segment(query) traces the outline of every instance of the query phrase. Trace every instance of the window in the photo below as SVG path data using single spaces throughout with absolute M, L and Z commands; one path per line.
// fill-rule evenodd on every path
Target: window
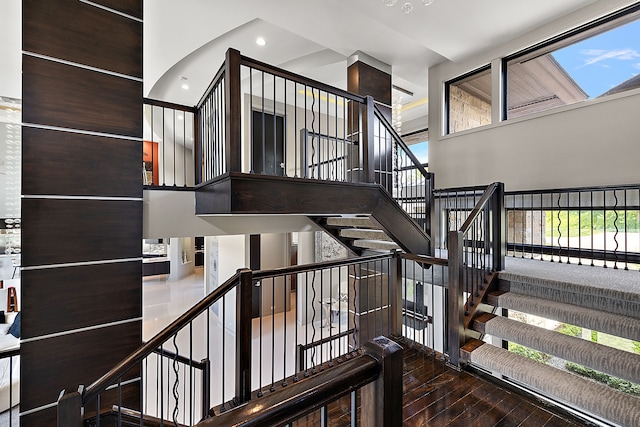
M 576 29 L 514 55 L 505 59 L 506 109 L 504 116 L 508 119 L 522 116 L 613 94 L 640 87 L 640 6 L 636 5 Z
M 445 84 L 445 96 L 447 104 L 446 113 L 447 111 L 447 134 L 449 134 L 461 131 L 471 129 L 491 123 L 491 70 L 489 65 L 481 69 L 455 79 L 450 81 Z

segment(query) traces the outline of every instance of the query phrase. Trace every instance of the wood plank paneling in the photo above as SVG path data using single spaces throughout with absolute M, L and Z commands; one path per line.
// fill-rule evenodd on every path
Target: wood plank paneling
M 92 0 L 92 2 L 127 14 L 138 18 L 142 19 L 143 15 L 143 2 L 139 0 Z
M 391 97 L 392 85 L 391 75 L 367 64 L 361 61 L 357 61 L 347 68 L 348 79 L 348 91 L 365 96 L 370 94 L 375 100 L 391 106 L 392 101 Z
M 39 0 L 23 0 L 23 23 L 24 29 L 23 50 L 123 74 L 135 77 L 142 78 L 142 23 L 106 10 L 74 0 L 57 0 L 53 2 L 43 2 Z M 109 28 L 109 31 L 100 31 L 99 28 Z M 45 32 L 48 37 L 41 37 Z M 58 24 L 65 21 L 65 25 Z
M 26 415 L 20 417 L 20 421 L 22 426 L 36 427 L 51 427 L 56 426 L 57 418 L 57 408 L 53 407 L 30 414 Z
M 22 343 L 21 348 L 21 395 L 20 410 L 24 411 L 42 406 L 56 401 L 61 390 L 77 390 L 79 385 L 89 385 L 103 375 L 141 343 L 141 320 L 129 323 L 91 330 L 78 333 Z M 140 372 L 133 372 L 125 378 L 135 378 Z
M 142 137 L 142 82 L 132 80 L 25 55 L 23 55 L 23 122 L 44 125 L 136 137 Z
M 69 200 L 51 199 L 31 199 L 25 198 L 22 202 L 23 229 L 22 234 L 22 266 L 31 266 L 141 257 L 142 225 L 142 201 Z M 88 299 L 85 303 L 89 304 L 92 300 Z
M 22 273 L 22 277 L 29 286 L 22 289 L 21 296 L 21 305 L 27 309 L 27 316 L 22 323 L 22 338 L 28 338 L 128 319 L 142 317 L 141 260 L 122 263 L 38 270 L 27 270 Z M 110 301 L 108 309 L 96 309 L 96 305 L 105 303 Z M 66 307 L 74 307 L 68 311 Z
M 30 195 L 79 195 L 121 197 L 142 197 L 142 143 L 138 141 L 71 133 L 67 132 L 25 127 L 22 131 L 22 193 Z M 105 185 L 107 179 L 109 184 Z

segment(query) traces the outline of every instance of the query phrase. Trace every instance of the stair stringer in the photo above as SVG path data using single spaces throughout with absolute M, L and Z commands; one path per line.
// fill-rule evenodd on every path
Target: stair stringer
M 288 214 L 312 216 L 349 215 L 369 215 L 401 249 L 408 253 L 430 255 L 431 250 L 430 237 L 392 197 L 383 187 L 378 184 L 325 181 L 300 178 L 282 177 L 231 172 L 196 189 L 196 215 L 209 215 L 224 214 L 277 215 Z

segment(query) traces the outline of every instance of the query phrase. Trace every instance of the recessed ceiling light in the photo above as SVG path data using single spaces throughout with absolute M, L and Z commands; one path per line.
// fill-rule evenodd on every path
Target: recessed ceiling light
M 188 78 L 184 76 L 181 76 L 180 79 L 182 83 L 181 85 L 182 89 L 187 90 L 189 89 L 189 86 L 187 82 Z
M 256 44 L 260 46 L 262 46 L 266 45 L 266 40 L 262 37 L 258 37 L 256 40 Z
M 189 85 L 187 83 L 183 83 L 181 86 L 182 89 L 187 90 L 189 89 Z

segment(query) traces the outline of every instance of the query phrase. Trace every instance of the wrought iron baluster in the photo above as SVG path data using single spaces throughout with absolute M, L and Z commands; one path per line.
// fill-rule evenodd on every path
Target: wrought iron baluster
M 615 246 L 614 251 L 614 269 L 618 269 L 618 255 L 619 243 L 617 239 L 618 237 L 619 229 L 617 223 L 619 218 L 618 209 L 618 198 L 615 188 L 613 191 L 614 201 L 614 205 L 613 209 L 614 213 L 614 226 L 615 230 L 614 237 Z M 605 231 L 605 242 L 606 240 L 606 229 Z
M 173 337 L 173 344 L 175 352 L 173 358 L 173 370 L 175 377 L 173 388 L 173 396 L 175 403 L 174 409 L 172 414 L 172 418 L 175 425 L 178 426 L 179 404 L 179 400 L 180 396 L 178 392 L 179 390 L 179 380 L 178 359 L 177 361 L 179 351 L 177 344 L 177 332 Z

